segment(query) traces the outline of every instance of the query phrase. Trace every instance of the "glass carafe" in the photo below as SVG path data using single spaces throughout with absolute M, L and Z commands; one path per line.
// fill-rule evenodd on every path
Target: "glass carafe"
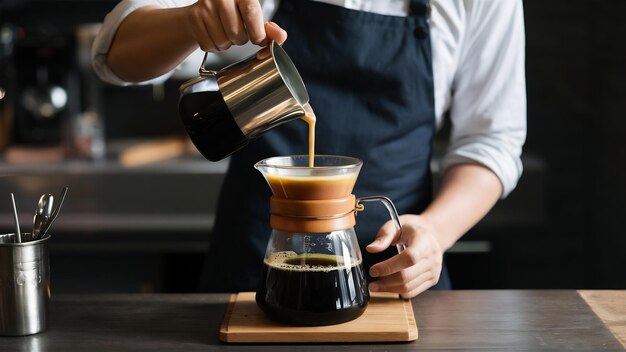
M 383 201 L 390 211 L 399 229 L 399 222 L 393 205 L 386 197 L 370 197 L 358 199 L 352 194 L 362 163 L 358 158 L 316 155 L 314 168 L 308 167 L 308 155 L 268 158 L 254 165 L 264 175 L 273 193 L 270 203 L 272 233 L 268 243 L 263 265 L 263 275 L 255 297 L 259 307 L 274 320 L 297 325 L 330 325 L 352 320 L 363 314 L 369 301 L 369 293 L 362 258 L 354 228 L 356 212 L 364 209 L 360 202 L 374 200 Z

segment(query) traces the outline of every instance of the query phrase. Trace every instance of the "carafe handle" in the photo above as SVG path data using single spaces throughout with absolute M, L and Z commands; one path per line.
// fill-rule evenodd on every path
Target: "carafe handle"
M 398 243 L 396 243 L 396 247 L 399 253 L 406 249 L 406 243 L 402 242 L 403 238 L 402 233 L 402 227 L 400 222 L 398 213 L 396 208 L 392 201 L 388 198 L 383 196 L 372 196 L 368 197 L 358 198 L 356 202 L 357 211 L 360 203 L 366 202 L 370 202 L 379 201 L 384 204 L 388 211 L 390 216 L 394 223 L 399 237 Z

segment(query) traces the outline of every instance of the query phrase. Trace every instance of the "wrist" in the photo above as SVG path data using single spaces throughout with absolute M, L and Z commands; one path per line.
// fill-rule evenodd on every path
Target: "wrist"
M 434 236 L 441 248 L 442 252 L 446 251 L 456 242 L 456 238 L 452 238 L 444 232 L 443 227 L 437 220 L 437 216 L 427 210 L 419 215 L 433 230 Z

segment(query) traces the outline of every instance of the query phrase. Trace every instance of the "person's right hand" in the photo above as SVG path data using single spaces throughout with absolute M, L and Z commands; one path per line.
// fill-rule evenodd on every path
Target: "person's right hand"
M 260 46 L 266 46 L 272 39 L 281 45 L 287 38 L 287 33 L 274 22 L 264 22 L 261 6 L 258 0 L 200 0 L 187 8 L 187 29 L 203 51 L 219 52 L 227 49 L 234 45 L 243 45 L 249 41 Z

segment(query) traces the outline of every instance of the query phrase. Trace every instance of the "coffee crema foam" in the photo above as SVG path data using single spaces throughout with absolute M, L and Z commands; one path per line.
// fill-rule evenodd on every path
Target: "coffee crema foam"
M 299 272 L 329 272 L 337 270 L 348 270 L 361 264 L 362 260 L 351 258 L 347 264 L 343 262 L 343 257 L 334 255 L 324 254 L 298 254 L 292 251 L 283 251 L 279 252 L 276 252 L 264 259 L 264 263 L 270 268 L 288 271 Z M 337 263 L 334 265 L 323 265 L 295 264 L 287 263 L 286 261 L 298 258 L 308 258 L 314 259 L 330 261 Z

